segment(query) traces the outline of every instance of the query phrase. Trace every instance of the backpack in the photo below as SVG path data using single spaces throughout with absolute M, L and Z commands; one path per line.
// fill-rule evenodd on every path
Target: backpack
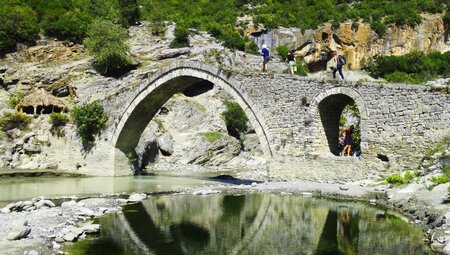
M 346 64 L 346 61 L 344 56 L 340 55 L 339 54 L 338 59 L 339 64 L 344 65 Z

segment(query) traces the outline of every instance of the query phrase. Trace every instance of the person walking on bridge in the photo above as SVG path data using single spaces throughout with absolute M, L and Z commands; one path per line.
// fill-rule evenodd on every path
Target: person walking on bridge
M 344 79 L 344 76 L 342 70 L 343 64 L 344 64 L 339 55 L 338 56 L 336 51 L 333 51 L 331 52 L 332 60 L 333 77 L 335 80 L 336 76 L 336 72 L 339 72 L 340 77 L 343 79 Z
M 263 59 L 263 66 L 262 71 L 264 72 L 268 70 L 268 64 L 270 57 L 270 52 L 265 43 L 264 45 L 263 43 L 261 53 L 262 53 Z

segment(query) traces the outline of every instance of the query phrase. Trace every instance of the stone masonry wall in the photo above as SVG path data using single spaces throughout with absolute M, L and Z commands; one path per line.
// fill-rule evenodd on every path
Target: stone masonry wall
M 243 84 L 243 92 L 249 95 L 268 125 L 269 140 L 277 155 L 301 155 L 314 154 L 323 155 L 330 154 L 321 120 L 317 109 L 319 102 L 332 95 L 347 95 L 357 103 L 361 113 L 362 145 L 363 153 L 368 157 L 376 158 L 380 154 L 388 157 L 391 163 L 398 163 L 401 167 L 413 168 L 426 151 L 446 135 L 450 134 L 450 96 L 447 88 L 434 88 L 421 86 L 375 83 L 350 82 L 330 80 L 322 80 L 274 74 L 255 74 L 251 75 L 241 75 L 235 78 Z

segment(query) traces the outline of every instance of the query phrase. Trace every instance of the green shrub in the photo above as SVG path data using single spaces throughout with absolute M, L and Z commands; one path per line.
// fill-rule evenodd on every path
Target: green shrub
M 238 103 L 230 101 L 225 99 L 223 102 L 226 105 L 227 109 L 222 115 L 224 116 L 226 125 L 227 125 L 228 130 L 236 131 L 240 133 L 247 131 L 247 125 L 248 119 L 244 111 L 240 106 Z
M 294 73 L 297 75 L 303 76 L 307 76 L 308 74 L 308 70 L 306 65 L 301 59 L 297 58 L 296 59 L 296 71 Z
M 431 177 L 431 180 L 438 185 L 441 184 L 443 184 L 449 182 L 450 180 L 448 176 L 444 174 L 445 175 L 435 175 Z
M 152 35 L 160 36 L 164 36 L 167 30 L 165 26 L 161 23 L 158 22 L 151 25 L 151 31 Z
M 97 102 L 87 103 L 77 107 L 73 108 L 71 112 L 71 116 L 73 120 L 76 125 L 78 134 L 83 145 L 84 149 L 89 150 L 92 146 L 95 140 L 95 136 L 99 134 L 105 127 L 108 118 L 104 111 L 103 106 Z
M 400 56 L 385 56 L 379 57 L 372 62 L 368 64 L 367 69 L 371 75 L 377 78 L 381 77 L 391 82 L 417 83 L 421 83 L 427 80 L 442 77 L 450 77 L 450 52 L 441 53 L 435 52 L 427 54 L 420 52 L 414 52 Z
M 285 61 L 286 58 L 288 53 L 289 53 L 289 49 L 288 46 L 284 45 L 280 45 L 282 46 L 278 46 L 276 49 L 277 52 L 280 57 L 281 62 L 282 61 Z
M 206 133 L 201 133 L 202 137 L 207 141 L 211 143 L 216 141 L 220 139 L 222 137 L 222 133 L 218 132 L 204 132 Z
M 97 20 L 89 27 L 88 36 L 84 41 L 85 44 L 89 53 L 94 56 L 94 65 L 100 73 L 110 75 L 120 73 L 132 63 L 129 54 L 130 46 L 125 42 L 128 37 L 128 33 L 126 29 L 109 21 L 103 20 Z
M 248 41 L 250 42 L 246 43 L 245 48 L 245 52 L 252 54 L 253 54 L 257 55 L 259 52 L 259 48 L 257 44 L 253 41 Z
M 174 40 L 170 43 L 169 47 L 172 48 L 177 48 L 188 47 L 189 45 L 189 41 L 188 37 L 190 33 L 188 28 L 181 24 L 177 24 L 174 31 L 174 36 L 175 36 Z
M 420 81 L 413 77 L 413 75 L 402 72 L 399 72 L 398 71 L 388 74 L 386 74 L 384 78 L 386 79 L 386 81 L 394 83 L 401 83 L 416 84 L 420 83 Z
M 436 153 L 439 152 L 443 153 L 446 149 L 450 148 L 450 134 L 442 139 L 442 141 L 438 142 L 433 148 L 427 151 L 426 155 L 431 156 Z
M 0 116 L 0 129 L 4 132 L 15 128 L 22 129 L 20 130 L 26 129 L 31 122 L 32 118 L 25 114 L 20 112 L 4 112 L 2 116 L 1 118 Z
M 65 126 L 69 121 L 69 116 L 65 114 L 61 113 L 52 112 L 50 115 L 49 125 L 50 124 L 51 124 L 53 128 L 62 127 L 60 126 Z
M 401 174 L 394 174 L 386 177 L 386 181 L 391 184 L 396 185 L 404 184 L 405 182 L 405 180 Z
M 11 94 L 8 96 L 8 100 L 7 105 L 13 109 L 19 104 L 24 97 L 24 94 L 21 92 L 17 92 L 19 93 Z

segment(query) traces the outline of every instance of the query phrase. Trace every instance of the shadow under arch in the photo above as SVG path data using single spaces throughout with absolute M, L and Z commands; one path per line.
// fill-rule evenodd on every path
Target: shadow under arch
M 335 87 L 321 92 L 316 95 L 311 102 L 309 114 L 310 118 L 315 121 L 316 139 L 319 139 L 316 145 L 317 149 L 323 151 L 327 150 L 328 151 L 335 155 L 339 155 L 338 145 L 339 133 L 339 121 L 344 107 L 350 104 L 356 104 L 360 113 L 360 119 L 361 141 L 360 146 L 361 150 L 366 150 L 368 147 L 365 131 L 365 123 L 368 116 L 365 102 L 359 92 L 353 88 L 341 87 Z
M 183 63 L 170 67 L 155 74 L 149 82 L 145 84 L 136 92 L 134 97 L 126 103 L 126 107 L 119 119 L 112 134 L 112 141 L 117 149 L 126 154 L 134 150 L 139 141 L 141 135 L 148 124 L 162 106 L 176 93 L 183 92 L 186 88 L 198 85 L 213 84 L 218 86 L 231 95 L 236 102 L 241 106 L 255 130 L 260 142 L 262 150 L 265 156 L 272 156 L 272 152 L 267 135 L 265 131 L 265 123 L 253 107 L 251 101 L 239 91 L 240 82 L 235 81 L 224 73 L 217 69 L 202 65 L 198 67 L 192 63 L 188 65 Z

